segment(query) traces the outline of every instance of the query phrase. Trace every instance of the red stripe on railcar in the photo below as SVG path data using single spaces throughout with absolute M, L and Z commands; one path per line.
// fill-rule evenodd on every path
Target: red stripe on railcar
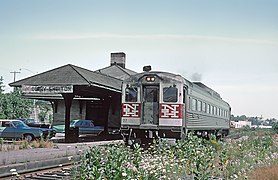
M 122 117 L 137 118 L 141 117 L 140 116 L 140 104 L 138 103 L 123 103 L 122 106 Z
M 181 119 L 182 117 L 182 104 L 160 104 L 160 118 L 168 118 Z

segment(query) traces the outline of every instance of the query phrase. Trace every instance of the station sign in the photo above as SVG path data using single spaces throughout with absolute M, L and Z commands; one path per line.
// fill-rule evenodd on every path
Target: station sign
M 73 93 L 73 85 L 56 85 L 52 86 L 40 85 L 33 85 L 35 86 L 27 85 L 23 85 L 22 88 L 21 87 L 23 93 L 30 94 L 52 94 L 69 93 Z

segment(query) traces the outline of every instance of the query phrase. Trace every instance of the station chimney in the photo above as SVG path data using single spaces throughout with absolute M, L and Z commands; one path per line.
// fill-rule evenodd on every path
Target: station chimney
M 115 64 L 119 65 L 120 67 L 125 68 L 125 66 L 126 54 L 122 52 L 118 52 L 114 53 L 111 53 L 111 66 Z

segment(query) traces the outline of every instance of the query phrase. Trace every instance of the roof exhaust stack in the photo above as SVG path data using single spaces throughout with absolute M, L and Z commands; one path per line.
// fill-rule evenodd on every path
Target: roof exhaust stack
M 111 53 L 111 66 L 116 64 L 117 65 L 123 68 L 125 68 L 125 66 L 126 54 L 122 52 L 119 52 L 115 53 Z
M 152 69 L 150 65 L 146 66 L 144 66 L 143 69 L 144 72 L 148 72 L 152 70 L 150 69 Z

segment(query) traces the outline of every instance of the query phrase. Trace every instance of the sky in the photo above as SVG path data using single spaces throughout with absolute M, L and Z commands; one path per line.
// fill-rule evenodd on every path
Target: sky
M 278 118 L 278 0 L 272 0 L 150 0 L 133 1 L 127 0 L 74 0 L 46 0 L 42 1 L 34 0 L 0 0 L 0 75 L 4 80 L 6 93 L 12 89 L 7 85 L 15 80 L 12 71 L 17 71 L 15 78 L 18 80 L 68 64 L 71 64 L 92 70 L 96 70 L 110 65 L 110 52 L 126 52 L 126 68 L 141 72 L 144 65 L 151 65 L 153 70 L 170 72 L 179 74 L 191 81 L 200 81 L 219 93 L 223 99 L 230 104 L 234 115 L 261 116 L 265 118 Z

